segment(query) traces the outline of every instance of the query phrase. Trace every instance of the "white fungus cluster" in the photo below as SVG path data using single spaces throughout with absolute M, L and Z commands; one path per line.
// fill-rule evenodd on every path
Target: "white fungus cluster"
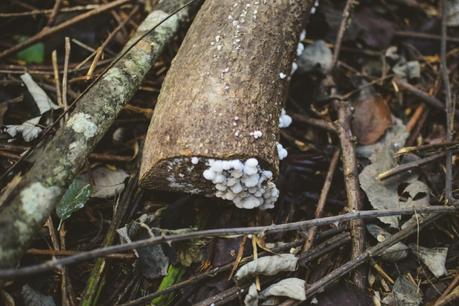
M 281 113 L 279 117 L 279 128 L 285 128 L 289 127 L 292 122 L 292 118 L 287 114 L 284 108 L 282 108 Z
M 215 195 L 220 198 L 233 201 L 238 208 L 252 209 L 258 207 L 261 209 L 268 209 L 273 208 L 276 201 L 280 193 L 272 181 L 273 175 L 272 171 L 263 170 L 260 166 L 257 159 L 251 158 L 243 162 L 239 160 L 209 160 L 208 167 L 203 173 L 205 179 L 211 181 L 215 185 L 216 191 Z
M 261 131 L 257 130 L 253 132 L 248 133 L 251 135 L 249 136 L 251 136 L 255 139 L 257 139 L 261 137 L 263 136 L 261 135 L 263 135 Z
M 277 143 L 277 148 L 279 160 L 282 160 L 288 156 L 288 152 L 287 151 L 282 145 L 283 144 Z

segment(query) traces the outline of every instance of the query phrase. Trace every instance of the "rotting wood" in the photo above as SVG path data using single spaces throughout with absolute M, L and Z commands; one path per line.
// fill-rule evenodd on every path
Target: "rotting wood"
M 137 44 L 130 49 L 81 99 L 73 112 L 63 127 L 59 129 L 53 139 L 45 147 L 42 156 L 23 177 L 21 182 L 6 204 L 0 208 L 0 268 L 12 267 L 17 263 L 37 231 L 50 214 L 66 189 L 83 165 L 90 152 L 112 124 L 122 108 L 130 99 L 157 58 L 168 43 L 174 38 L 179 27 L 182 23 L 188 21 L 195 6 L 187 6 L 146 36 Z M 129 46 L 179 8 L 189 2 L 185 0 L 162 1 L 139 27 L 137 34 L 126 44 Z M 194 1 L 196 6 L 201 1 Z
M 203 173 L 211 160 L 240 160 L 257 159 L 260 169 L 270 171 L 277 177 L 279 164 L 277 145 L 279 137 L 279 117 L 286 93 L 290 71 L 300 32 L 313 1 L 258 1 L 247 3 L 228 1 L 207 0 L 197 15 L 164 81 L 145 143 L 140 178 L 141 186 L 145 188 L 178 191 L 219 196 L 215 186 Z M 261 207 L 267 202 L 258 195 L 259 202 L 255 205 L 238 204 L 237 200 L 246 201 L 251 195 L 238 197 L 244 190 L 232 200 L 237 206 L 246 208 Z M 270 188 L 265 181 L 260 189 Z M 262 208 L 271 208 L 272 203 Z M 256 131 L 261 137 L 254 137 Z

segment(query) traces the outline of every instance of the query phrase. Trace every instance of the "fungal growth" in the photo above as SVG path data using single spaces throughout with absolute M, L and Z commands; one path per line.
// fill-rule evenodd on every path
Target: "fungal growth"
M 268 209 L 273 208 L 276 201 L 280 193 L 272 181 L 273 173 L 267 170 L 263 170 L 259 164 L 258 160 L 254 158 L 250 158 L 243 162 L 239 160 L 208 160 L 208 167 L 203 173 L 204 178 L 210 181 L 214 184 L 216 191 L 215 196 L 224 199 L 233 201 L 238 208 L 252 209 L 258 207 L 261 209 Z
M 286 158 L 287 150 L 279 144 L 279 129 L 287 127 L 292 123 L 292 118 L 283 110 L 293 59 L 300 39 L 302 28 L 312 1 L 298 1 L 292 6 L 289 1 L 227 1 L 209 0 L 204 2 L 188 31 L 163 83 L 145 141 L 139 180 L 141 188 L 170 191 L 176 191 L 216 197 L 230 201 L 240 208 L 251 209 L 255 208 L 266 209 L 273 208 L 279 194 L 274 182 L 279 173 L 279 160 Z
M 289 127 L 292 122 L 292 118 L 287 114 L 284 108 L 282 108 L 281 113 L 279 117 L 279 128 L 285 128 Z

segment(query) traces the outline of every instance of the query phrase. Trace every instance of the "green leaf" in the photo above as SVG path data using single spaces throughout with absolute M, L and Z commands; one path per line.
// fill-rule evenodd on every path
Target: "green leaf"
M 169 265 L 167 275 L 163 277 L 160 285 L 157 291 L 161 291 L 166 289 L 180 281 L 184 274 L 186 270 L 184 267 L 180 266 Z M 171 305 L 175 297 L 175 293 L 171 293 L 168 295 L 162 295 L 158 297 L 153 299 L 151 305 L 162 306 L 166 306 Z
M 25 62 L 28 64 L 34 63 L 37 64 L 42 64 L 44 61 L 44 56 L 45 48 L 43 43 L 37 43 L 17 53 L 16 58 Z
M 71 184 L 63 196 L 56 209 L 56 213 L 61 220 L 61 222 L 69 218 L 74 212 L 79 210 L 83 207 L 90 197 L 92 192 L 92 188 L 90 184 L 78 178 L 76 178 Z

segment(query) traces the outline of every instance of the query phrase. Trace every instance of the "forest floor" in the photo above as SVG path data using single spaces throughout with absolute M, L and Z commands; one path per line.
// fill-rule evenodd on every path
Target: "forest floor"
M 267 301 L 276 305 L 457 305 L 459 298 L 459 218 L 456 210 L 458 190 L 457 153 L 459 149 L 455 104 L 459 86 L 459 1 L 363 0 L 357 2 L 321 0 L 313 8 L 299 45 L 284 108 L 293 122 L 280 130 L 280 141 L 289 154 L 280 164 L 280 174 L 276 184 L 281 194 L 273 210 L 246 210 L 237 208 L 229 201 L 184 193 L 143 190 L 137 185 L 143 144 L 163 80 L 186 32 L 184 27 L 167 46 L 138 89 L 92 152 L 88 152 L 86 163 L 25 252 L 15 272 L 0 269 L 0 305 L 257 305 Z M 155 6 L 154 1 L 10 0 L 0 4 L 0 215 L 23 176 L 35 161 L 43 158 L 43 146 L 65 122 L 75 100 L 112 63 L 144 19 Z M 259 265 L 247 276 L 240 276 L 242 266 L 255 258 Z M 145 244 L 133 245 L 138 240 Z

